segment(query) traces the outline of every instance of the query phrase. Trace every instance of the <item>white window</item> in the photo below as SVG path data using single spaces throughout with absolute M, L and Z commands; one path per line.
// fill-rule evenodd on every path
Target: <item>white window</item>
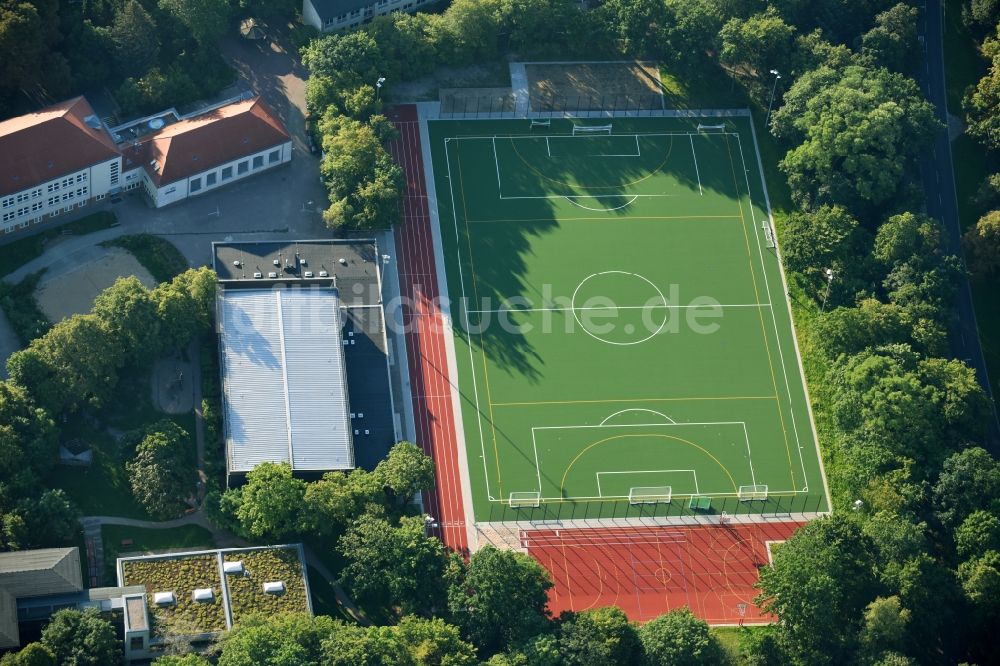
M 86 187 L 80 187 L 82 188 L 77 188 L 76 192 L 76 196 L 83 197 L 87 195 L 88 193 L 88 188 Z
M 58 196 L 52 196 L 54 197 L 49 197 L 47 203 L 48 206 L 52 206 L 57 205 L 60 199 Z
M 192 193 L 198 191 L 202 188 L 201 179 L 200 177 L 191 179 L 190 184 L 190 190 Z
M 233 171 L 231 166 L 223 168 L 221 172 L 221 177 L 223 181 L 230 179 L 233 175 Z
M 61 183 L 62 188 L 63 187 L 68 187 L 72 185 L 73 183 L 73 178 L 71 177 L 67 177 L 69 178 L 64 178 Z
M 247 173 L 248 169 L 248 161 L 243 161 L 238 163 L 237 168 L 237 174 L 241 175 Z
M 15 211 L 11 211 L 9 212 L 3 213 L 3 221 L 6 222 L 14 219 L 15 215 Z
M 86 181 L 88 176 L 86 172 L 79 174 L 76 177 L 76 183 L 80 183 Z
M 8 197 L 2 201 L 2 208 L 7 208 L 13 206 L 15 202 L 13 197 Z
M 42 208 L 43 207 L 42 202 L 34 202 L 31 207 L 32 212 L 36 212 Z
M 72 197 L 74 193 L 70 192 L 66 192 L 61 196 L 62 201 L 66 201 Z
M 261 154 L 261 156 L 257 156 L 253 157 L 252 164 L 252 168 L 257 169 L 263 167 L 264 163 L 264 158 Z
M 40 198 L 42 194 L 42 189 L 40 188 L 36 188 L 38 189 L 33 190 L 31 194 L 32 198 Z
M 19 208 L 17 211 L 17 216 L 19 217 L 27 214 L 30 210 L 28 206 L 24 206 L 26 207 Z
M 104 194 L 100 194 L 95 197 L 96 200 L 101 200 L 105 198 L 105 196 Z
M 280 160 L 281 152 L 280 150 L 275 150 L 269 153 L 268 160 L 270 164 L 274 164 Z
M 214 171 L 206 175 L 206 187 L 209 187 L 215 185 L 217 181 L 217 175 Z
M 111 163 L 110 168 L 110 185 L 118 185 L 119 181 L 119 163 L 116 161 Z
M 30 222 L 26 220 L 18 224 L 18 228 L 19 228 L 23 229 L 28 227 Z

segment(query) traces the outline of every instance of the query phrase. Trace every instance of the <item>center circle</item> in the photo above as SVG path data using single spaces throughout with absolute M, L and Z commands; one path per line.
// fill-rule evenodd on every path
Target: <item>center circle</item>
M 662 331 L 669 319 L 667 301 L 661 290 L 651 281 L 639 274 L 625 271 L 612 270 L 592 274 L 581 281 L 573 292 L 571 307 L 574 318 L 582 330 L 596 340 L 616 346 L 630 346 L 648 341 Z M 662 320 L 651 312 L 655 309 L 662 310 Z M 593 318 L 613 320 L 595 324 Z

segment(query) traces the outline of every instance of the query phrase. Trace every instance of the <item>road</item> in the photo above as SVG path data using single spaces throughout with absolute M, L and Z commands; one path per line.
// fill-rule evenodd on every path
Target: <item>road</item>
M 921 167 L 927 199 L 927 211 L 929 215 L 941 220 L 945 227 L 952 252 L 961 257 L 961 230 L 954 177 L 950 139 L 947 131 L 941 131 L 930 149 L 922 158 Z M 988 444 L 995 454 L 1000 452 L 1000 428 L 979 334 L 970 285 L 964 277 L 957 291 L 954 307 L 956 318 L 950 332 L 952 352 L 955 357 L 963 360 L 975 369 L 978 380 L 985 389 L 993 407 Z M 938 119 L 947 126 L 947 109 L 944 58 L 944 17 L 940 0 L 925 0 L 925 63 L 918 75 L 922 89 L 935 107 Z

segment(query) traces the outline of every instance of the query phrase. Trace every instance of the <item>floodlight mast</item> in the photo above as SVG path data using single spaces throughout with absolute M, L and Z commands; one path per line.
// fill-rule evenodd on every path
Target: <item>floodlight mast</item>
M 775 69 L 771 69 L 770 72 L 775 78 L 772 87 L 768 109 L 765 121 L 765 129 L 767 126 L 769 121 L 769 117 L 772 109 L 773 103 L 776 87 L 778 81 L 781 77 L 780 73 Z
M 380 96 L 380 90 L 387 78 L 379 76 L 375 84 L 376 88 L 376 99 L 378 100 Z
M 827 281 L 827 286 L 821 308 L 821 312 L 825 311 L 825 307 L 830 293 L 831 288 L 835 275 L 833 270 L 827 267 L 824 271 L 824 275 Z

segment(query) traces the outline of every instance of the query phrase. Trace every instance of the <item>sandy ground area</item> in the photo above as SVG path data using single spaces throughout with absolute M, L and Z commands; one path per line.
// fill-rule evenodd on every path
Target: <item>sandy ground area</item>
M 120 277 L 135 275 L 148 288 L 156 287 L 156 282 L 147 270 L 128 252 L 119 248 L 106 248 L 98 258 L 61 272 L 58 264 L 49 268 L 41 280 L 35 294 L 40 307 L 48 319 L 54 323 L 74 314 L 83 314 L 89 312 L 97 295 L 110 286 Z

